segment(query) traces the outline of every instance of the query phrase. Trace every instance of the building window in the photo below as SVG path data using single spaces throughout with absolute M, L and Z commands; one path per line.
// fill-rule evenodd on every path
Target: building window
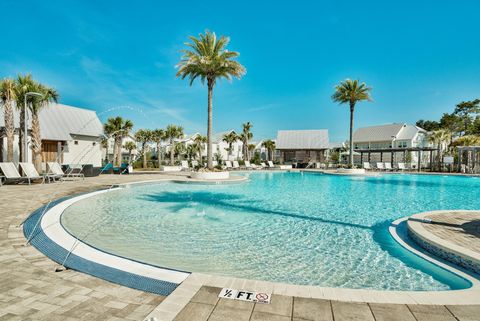
M 94 145 L 92 146 L 96 146 L 96 142 L 91 143 Z
M 78 145 L 79 143 L 76 139 L 74 142 L 74 145 Z

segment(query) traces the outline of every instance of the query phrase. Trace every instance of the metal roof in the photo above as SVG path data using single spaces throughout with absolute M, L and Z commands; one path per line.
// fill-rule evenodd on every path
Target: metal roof
M 77 135 L 98 137 L 103 134 L 103 126 L 98 117 L 95 111 L 61 104 L 52 103 L 41 110 L 39 116 L 41 136 L 43 140 L 59 140 L 64 141 L 71 140 L 73 135 Z M 19 128 L 19 112 L 15 107 L 14 114 L 14 119 L 15 127 Z M 3 110 L 0 114 L 0 127 L 4 127 L 4 117 Z M 31 127 L 31 117 L 29 112 L 29 127 Z
M 386 141 L 392 141 L 394 136 L 395 138 L 401 129 L 405 124 L 389 124 L 387 125 L 383 125 L 366 127 L 360 128 L 355 131 L 353 135 L 353 142 L 363 142 Z
M 277 132 L 276 149 L 308 150 L 323 149 L 329 149 L 329 143 L 328 130 L 324 129 L 320 130 L 281 130 Z

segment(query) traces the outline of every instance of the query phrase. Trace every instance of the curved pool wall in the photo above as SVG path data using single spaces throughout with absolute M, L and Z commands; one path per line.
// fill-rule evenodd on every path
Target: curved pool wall
M 70 269 L 84 273 L 121 285 L 135 289 L 166 296 L 173 292 L 180 283 L 173 282 L 162 280 L 128 272 L 118 268 L 97 263 L 90 259 L 76 255 L 49 238 L 46 234 L 42 226 L 41 221 L 50 210 L 61 203 L 79 196 L 61 198 L 41 207 L 32 213 L 25 221 L 23 225 L 23 232 L 26 239 L 30 239 L 30 244 L 46 256 L 58 264 Z M 88 198 L 89 194 L 80 194 Z
M 445 285 L 446 287 L 434 290 L 459 289 L 468 288 L 471 284 L 463 278 L 452 273 L 429 262 L 427 262 L 421 258 L 410 253 L 397 244 L 391 237 L 388 232 L 388 227 L 390 220 L 376 224 L 373 240 L 381 245 L 381 250 L 388 253 L 393 258 L 422 273 L 429 274 L 435 281 Z M 178 266 L 174 266 L 168 263 L 160 262 L 160 264 L 172 267 L 178 268 Z M 155 190 L 155 185 L 147 186 L 150 191 Z M 196 234 L 192 234 L 190 237 L 195 243 L 195 238 Z M 99 246 L 91 242 L 91 240 L 85 240 L 92 245 Z M 423 182 L 419 182 L 420 185 L 430 185 Z M 186 270 L 198 272 L 195 268 Z M 255 277 L 255 274 L 252 278 L 262 279 L 260 277 Z M 112 249 L 105 249 L 109 252 L 112 252 Z M 182 254 L 177 257 L 182 260 Z M 297 172 L 292 175 L 299 175 Z M 277 175 L 279 174 L 269 174 L 267 175 Z M 299 218 L 294 216 L 295 220 Z M 203 256 L 201 260 L 205 261 Z M 144 259 L 140 259 L 140 261 L 145 261 Z M 92 199 L 87 202 L 91 203 Z M 200 271 L 203 272 L 211 272 L 209 271 Z M 425 290 L 431 290 L 433 289 L 422 289 Z M 395 270 L 391 272 L 395 274 Z M 399 184 L 404 186 L 404 183 Z M 176 255 L 182 252 L 177 252 Z M 279 281 L 284 282 L 284 280 L 280 280 Z M 406 290 L 411 289 L 407 287 Z M 158 266 L 159 263 L 155 262 Z M 136 190 L 134 188 L 130 190 Z M 137 211 L 135 214 L 139 214 Z M 319 285 L 324 285 L 320 283 Z

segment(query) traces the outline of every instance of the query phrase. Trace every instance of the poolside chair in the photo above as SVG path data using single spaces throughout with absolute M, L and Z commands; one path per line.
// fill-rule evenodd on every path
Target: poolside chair
M 369 162 L 364 162 L 363 164 L 363 168 L 366 170 L 372 170 L 372 168 Z
M 393 170 L 392 166 L 390 162 L 385 162 L 384 165 L 384 169 L 387 171 L 393 171 Z
M 0 169 L 2 172 L 4 177 L 5 183 L 26 181 L 26 179 L 20 175 L 14 163 L 8 162 L 0 162 Z
M 267 169 L 267 164 L 266 166 L 265 162 L 261 162 L 260 165 L 262 169 Z
M 233 169 L 238 169 L 236 170 L 240 169 L 240 166 L 238 161 L 233 161 Z
M 82 177 L 84 180 L 84 174 L 82 173 L 77 173 L 69 172 L 65 173 L 62 169 L 60 164 L 56 162 L 47 162 L 47 171 L 48 173 L 53 175 L 58 179 L 62 179 L 66 177 Z
M 181 170 L 189 170 L 190 168 L 188 162 L 189 161 L 183 160 L 181 162 Z
M 231 169 L 233 168 L 232 163 L 232 162 L 228 160 L 226 161 L 225 162 L 225 169 Z
M 252 169 L 257 169 L 257 166 L 255 164 L 251 164 L 250 161 L 245 161 L 245 168 L 247 169 L 254 170 Z
M 198 166 L 198 164 L 199 166 L 198 161 L 194 160 L 191 162 L 192 167 L 194 168 Z
M 406 165 L 405 167 L 405 163 L 401 162 L 400 162 L 396 165 L 398 165 L 398 170 L 403 171 L 407 170 Z
M 32 163 L 20 162 L 19 164 L 24 174 L 23 178 L 27 179 L 30 186 L 32 180 L 42 180 L 42 185 L 45 181 L 45 177 L 49 179 L 54 178 L 55 175 L 48 175 L 48 174 L 43 176 L 39 175 L 39 174 Z
M 376 164 L 376 168 L 379 170 L 385 170 L 385 167 L 383 162 L 377 162 Z

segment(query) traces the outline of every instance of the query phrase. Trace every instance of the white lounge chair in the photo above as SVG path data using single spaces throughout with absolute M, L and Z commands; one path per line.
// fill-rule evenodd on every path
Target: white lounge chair
M 369 162 L 364 162 L 363 164 L 363 168 L 366 170 L 372 170 L 372 168 Z
M 190 168 L 188 162 L 189 161 L 183 160 L 181 162 L 181 169 L 184 170 L 189 170 Z
M 238 161 L 233 161 L 233 169 L 238 169 L 236 170 L 240 169 L 240 166 Z
M 384 165 L 385 170 L 388 171 L 393 171 L 393 170 L 392 166 L 390 162 L 385 162 Z
M 1 170 L 3 174 L 5 179 L 5 183 L 16 182 L 25 181 L 26 179 L 20 175 L 16 167 L 13 163 L 9 162 L 0 162 L 0 170 Z
M 245 168 L 248 169 L 259 169 L 259 167 L 257 167 L 257 165 L 249 163 L 251 162 L 249 161 L 245 161 Z
M 406 165 L 405 167 L 405 163 L 401 162 L 400 162 L 396 165 L 398 165 L 398 170 L 403 171 L 407 170 Z
M 273 169 L 275 169 L 275 166 L 272 161 L 268 161 L 268 168 Z
M 232 163 L 232 162 L 228 160 L 226 161 L 225 162 L 225 168 L 227 169 L 231 169 L 233 168 Z
M 54 175 L 47 175 L 43 176 L 39 175 L 39 174 L 32 163 L 27 163 L 23 162 L 19 163 L 19 164 L 24 174 L 23 178 L 27 179 L 30 186 L 32 180 L 42 180 L 42 184 L 43 183 L 45 182 L 45 178 L 49 179 L 54 177 Z
M 84 180 L 84 174 L 82 173 L 77 173 L 69 172 L 65 173 L 62 169 L 60 164 L 56 162 L 47 162 L 47 167 L 48 173 L 54 175 L 54 178 L 58 178 L 61 179 L 65 177 L 82 177 Z
M 266 169 L 267 167 L 267 165 L 263 162 L 261 162 L 260 165 L 262 169 Z
M 383 162 L 377 162 L 376 164 L 376 168 L 379 170 L 385 170 L 385 167 Z
M 193 167 L 197 167 L 198 165 L 198 161 L 194 160 L 191 162 L 192 166 Z

